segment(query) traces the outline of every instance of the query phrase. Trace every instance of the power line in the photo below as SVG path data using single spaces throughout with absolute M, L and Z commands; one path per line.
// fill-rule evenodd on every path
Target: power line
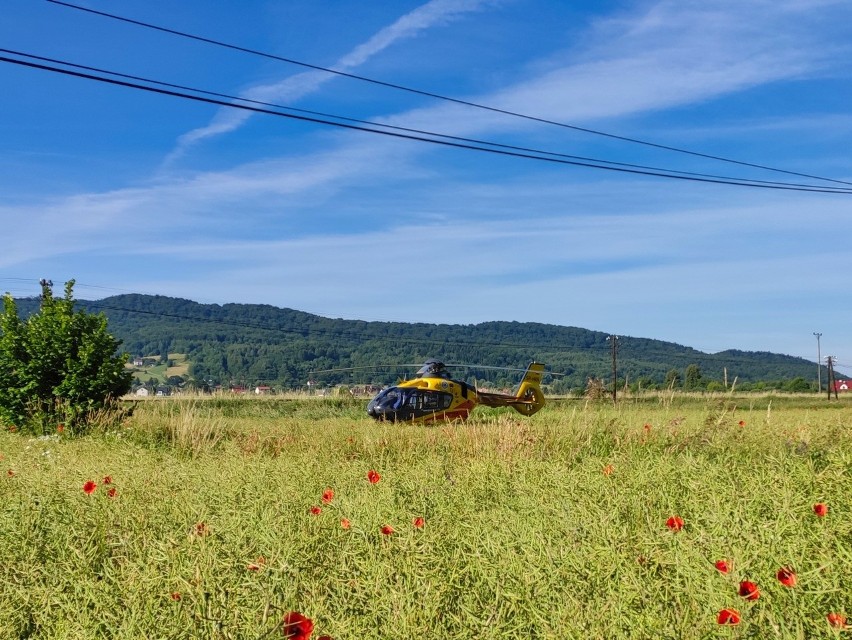
M 343 122 L 336 122 L 325 118 L 287 113 L 249 104 L 239 104 L 201 95 L 195 95 L 184 92 L 188 90 L 198 93 L 211 93 L 195 89 L 186 89 L 179 91 L 81 72 L 29 61 L 0 56 L 0 61 L 84 79 L 222 106 L 297 120 L 415 141 L 432 143 L 449 147 L 484 152 L 511 157 L 543 161 L 552 163 L 633 174 L 706 183 L 790 191 L 847 194 L 852 193 L 852 189 L 814 185 L 804 185 L 792 183 L 768 183 L 742 179 L 693 175 L 684 175 L 665 170 L 635 168 L 601 163 L 609 161 L 591 161 L 573 160 L 543 151 L 532 150 L 528 152 L 502 148 L 483 147 L 475 143 L 469 144 L 449 139 L 441 139 L 441 134 L 425 132 L 430 137 L 397 131 L 384 130 Z M 73 64 L 59 61 L 58 65 L 73 66 Z M 38 57 L 24 53 L 19 55 L 34 58 Z M 110 72 L 105 72 L 120 77 L 128 77 Z
M 537 154 L 586 162 L 597 163 L 675 175 L 690 176 L 728 181 L 739 181 L 756 184 L 807 187 L 826 189 L 840 193 L 851 192 L 846 188 L 752 179 L 742 179 L 734 177 L 677 170 L 574 155 L 506 144 L 471 138 L 443 134 L 417 129 L 381 123 L 309 110 L 212 91 L 199 89 L 183 85 L 155 80 L 144 77 L 116 72 L 86 65 L 82 65 L 61 60 L 8 49 L 0 48 L 0 52 L 112 76 L 216 97 L 321 117 L 410 133 L 521 152 Z
M 431 98 L 563 128 L 663 150 L 769 171 L 852 186 L 852 182 L 812 175 L 690 150 L 601 131 L 528 115 L 401 85 L 370 78 L 285 57 L 173 29 L 168 28 L 106 12 L 100 11 L 59 0 L 47 0 L 48 2 L 96 15 L 193 40 L 294 65 Z

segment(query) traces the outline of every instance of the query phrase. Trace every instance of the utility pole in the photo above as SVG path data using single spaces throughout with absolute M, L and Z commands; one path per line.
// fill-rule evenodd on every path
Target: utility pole
M 813 335 L 817 337 L 818 353 L 817 363 L 818 379 L 818 393 L 821 392 L 821 361 L 820 342 L 820 338 L 822 333 L 813 332 Z
M 838 395 L 834 378 L 833 362 L 835 358 L 832 356 L 827 356 L 828 378 L 827 384 L 828 390 L 828 399 L 831 400 L 831 393 L 832 387 L 834 387 L 835 399 L 838 399 Z
M 606 338 L 611 343 L 612 366 L 612 393 L 613 403 L 615 403 L 617 399 L 617 362 L 618 336 L 614 335 L 611 335 Z
M 53 287 L 53 283 L 52 280 L 42 279 L 38 282 L 42 289 L 42 293 L 41 295 L 42 299 L 46 299 L 47 291 Z

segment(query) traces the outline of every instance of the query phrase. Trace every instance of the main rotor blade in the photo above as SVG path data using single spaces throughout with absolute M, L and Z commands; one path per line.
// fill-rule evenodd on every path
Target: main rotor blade
M 321 370 L 312 370 L 307 373 L 312 374 L 316 374 L 334 372 L 340 372 L 362 370 L 394 369 L 408 367 L 418 367 L 422 366 L 422 363 L 413 364 L 407 363 L 402 364 L 382 365 L 370 365 L 354 367 L 333 368 Z

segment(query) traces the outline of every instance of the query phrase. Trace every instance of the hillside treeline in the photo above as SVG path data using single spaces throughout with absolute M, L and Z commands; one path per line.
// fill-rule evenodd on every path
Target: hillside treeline
M 524 368 L 531 360 L 543 361 L 554 374 L 544 381 L 556 393 L 585 388 L 590 378 L 612 382 L 612 349 L 606 332 L 545 324 L 496 321 L 472 325 L 378 322 L 331 319 L 294 310 L 264 305 L 234 304 L 203 304 L 171 297 L 132 294 L 109 297 L 99 301 L 77 301 L 90 312 L 103 312 L 109 320 L 109 329 L 131 356 L 165 356 L 169 353 L 186 353 L 191 364 L 190 378 L 216 384 L 268 385 L 281 388 L 301 388 L 311 379 L 321 385 L 348 384 L 381 384 L 393 382 L 429 357 L 448 363 L 475 365 L 458 373 L 496 387 L 510 387 L 521 377 L 518 372 L 493 370 L 488 367 Z M 759 384 L 807 391 L 815 374 L 815 364 L 800 358 L 763 352 L 727 351 L 712 355 L 670 342 L 619 336 L 616 358 L 618 382 L 634 387 L 722 388 L 736 379 L 738 389 Z M 19 300 L 19 308 L 23 314 L 37 309 L 37 300 Z

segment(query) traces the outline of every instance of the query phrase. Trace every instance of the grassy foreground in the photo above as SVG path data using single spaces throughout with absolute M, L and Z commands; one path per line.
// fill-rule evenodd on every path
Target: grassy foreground
M 0 445 L 0 638 L 280 638 L 282 617 L 295 610 L 313 619 L 315 639 L 422 638 L 852 638 L 852 632 L 829 624 L 828 613 L 852 616 L 852 410 L 844 401 L 728 398 L 714 401 L 676 398 L 665 401 L 551 405 L 532 418 L 479 408 L 467 423 L 433 427 L 376 424 L 364 416 L 362 403 L 345 401 L 169 400 L 142 403 L 123 429 L 77 438 L 59 435 L 33 440 L 2 430 Z M 737 593 L 742 580 L 756 583 L 760 597 L 749 601 Z M 740 614 L 739 625 L 719 625 L 717 615 L 726 607 Z M 784 586 L 775 574 L 786 566 L 796 575 L 795 587 Z M 678 532 L 665 524 L 676 515 L 685 523 Z M 829 508 L 822 518 L 813 511 L 818 502 Z M 713 565 L 721 559 L 730 566 L 726 575 Z M 83 488 L 89 480 L 97 485 L 89 495 Z

